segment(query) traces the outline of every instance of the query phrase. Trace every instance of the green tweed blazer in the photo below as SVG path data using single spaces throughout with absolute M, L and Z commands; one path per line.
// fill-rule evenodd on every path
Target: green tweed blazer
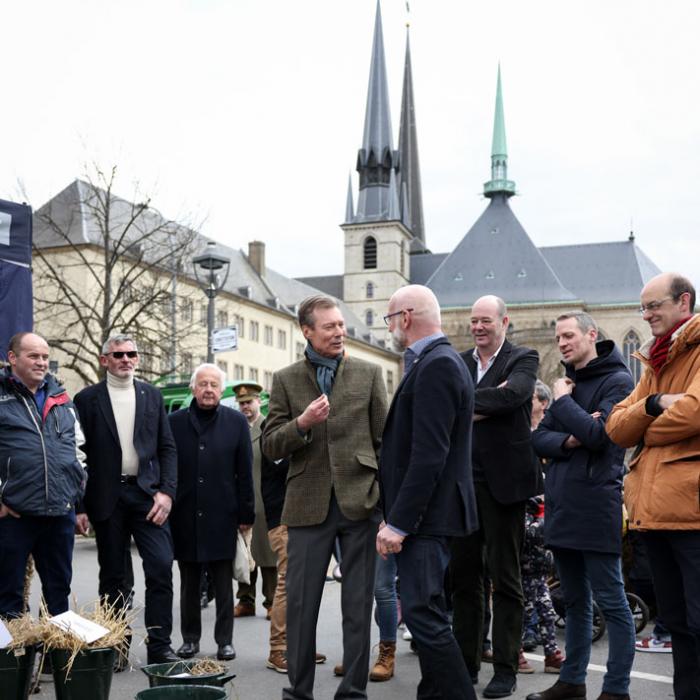
M 274 460 L 290 458 L 282 523 L 291 526 L 308 526 L 322 523 L 327 518 L 332 488 L 341 511 L 349 520 L 367 519 L 377 504 L 379 493 L 377 477 L 379 447 L 387 411 L 387 397 L 380 367 L 362 360 L 346 356 L 340 363 L 329 399 L 331 413 L 325 422 L 314 426 L 302 437 L 297 430 L 296 419 L 310 403 L 321 395 L 314 368 L 306 358 L 274 373 L 267 418 L 263 435 L 263 450 L 267 457 Z

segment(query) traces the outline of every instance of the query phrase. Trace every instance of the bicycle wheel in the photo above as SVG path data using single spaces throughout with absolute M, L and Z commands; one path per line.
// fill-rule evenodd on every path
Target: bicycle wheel
M 592 638 L 592 642 L 596 642 L 602 638 L 606 629 L 606 622 L 596 602 L 592 601 L 593 611 Z
M 626 596 L 633 616 L 636 633 L 638 634 L 642 632 L 648 623 L 650 615 L 647 604 L 638 596 L 634 593 L 626 592 Z

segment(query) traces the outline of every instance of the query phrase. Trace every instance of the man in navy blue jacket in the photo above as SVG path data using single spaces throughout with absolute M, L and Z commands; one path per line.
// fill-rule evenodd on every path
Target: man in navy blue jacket
M 441 331 L 440 308 L 434 295 L 426 286 L 410 285 L 397 291 L 390 300 L 386 320 L 397 350 L 404 350 L 404 375 L 389 410 L 382 441 L 379 476 L 384 519 L 377 536 L 377 550 L 382 557 L 395 553 L 401 585 L 402 615 L 413 636 L 419 656 L 422 677 L 418 687 L 418 698 L 442 698 L 446 700 L 471 700 L 475 695 L 463 657 L 452 633 L 446 612 L 443 590 L 445 572 L 449 561 L 449 538 L 463 536 L 477 528 L 476 508 L 471 475 L 471 423 L 473 411 L 473 385 L 463 362 Z
M 614 343 L 608 340 L 596 342 L 598 333 L 595 321 L 586 313 L 574 312 L 559 316 L 556 325 L 556 341 L 563 358 L 566 376 L 557 380 L 553 387 L 553 401 L 533 435 L 533 443 L 537 454 L 550 460 L 545 479 L 545 544 L 553 551 L 567 610 L 566 639 L 566 658 L 555 686 L 542 692 L 528 695 L 528 700 L 560 700 L 586 697 L 586 671 L 590 656 L 592 624 L 592 596 L 596 600 L 607 622 L 610 639 L 607 668 L 599 700 L 628 700 L 629 677 L 635 650 L 635 628 L 624 590 L 621 568 L 621 558 L 623 449 L 612 443 L 605 431 L 605 421 L 612 407 L 629 394 L 633 386 L 631 375 Z

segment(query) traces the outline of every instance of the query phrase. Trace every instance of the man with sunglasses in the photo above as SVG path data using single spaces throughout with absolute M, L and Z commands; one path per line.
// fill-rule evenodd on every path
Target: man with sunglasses
M 694 314 L 696 292 L 689 280 L 675 273 L 664 273 L 653 278 L 642 288 L 640 314 L 649 325 L 653 337 L 634 354 L 646 368 L 631 394 L 613 408 L 606 424 L 608 435 L 619 446 L 635 449 L 624 484 L 624 497 L 631 529 L 641 531 L 649 556 L 659 614 L 671 632 L 674 673 L 674 695 L 677 700 L 698 700 L 700 695 L 700 504 L 700 317 Z
M 88 517 L 95 531 L 98 552 L 100 589 L 108 603 L 120 608 L 124 606 L 129 593 L 125 580 L 125 555 L 133 536 L 143 563 L 145 578 L 145 623 L 148 630 L 148 663 L 178 661 L 170 645 L 173 591 L 172 582 L 173 545 L 168 520 L 176 490 L 177 472 L 177 453 L 160 392 L 148 384 L 133 378 L 139 359 L 136 341 L 128 335 L 115 335 L 105 342 L 99 359 L 106 379 L 79 392 L 75 398 L 86 440 L 88 483 L 83 504 L 85 512 L 78 515 L 78 521 L 86 528 Z

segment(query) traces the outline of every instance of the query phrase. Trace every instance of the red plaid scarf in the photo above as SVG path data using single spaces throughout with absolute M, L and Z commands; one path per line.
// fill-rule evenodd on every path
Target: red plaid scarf
M 649 358 L 654 371 L 657 375 L 667 359 L 671 344 L 671 338 L 674 332 L 681 326 L 689 320 L 690 316 L 678 322 L 678 323 L 664 335 L 657 338 L 651 348 Z

